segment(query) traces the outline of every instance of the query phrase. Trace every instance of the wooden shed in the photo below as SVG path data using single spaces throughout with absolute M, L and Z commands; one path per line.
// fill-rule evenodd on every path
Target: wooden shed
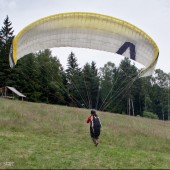
M 0 94 L 1 96 L 6 98 L 13 99 L 15 98 L 15 96 L 21 97 L 23 101 L 23 98 L 27 97 L 13 87 L 7 86 L 0 88 Z

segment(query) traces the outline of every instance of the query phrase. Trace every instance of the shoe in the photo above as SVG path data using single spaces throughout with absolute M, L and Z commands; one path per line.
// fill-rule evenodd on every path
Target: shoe
M 95 145 L 97 148 L 98 143 L 96 143 Z

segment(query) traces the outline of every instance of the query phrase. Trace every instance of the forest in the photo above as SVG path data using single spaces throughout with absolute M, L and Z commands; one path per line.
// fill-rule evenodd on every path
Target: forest
M 27 96 L 26 101 L 72 106 L 70 107 L 75 107 L 93 109 L 115 113 L 146 117 L 163 120 L 169 120 L 170 118 L 169 96 L 170 92 L 169 83 L 170 77 L 170 73 L 166 73 L 160 69 L 156 69 L 153 75 L 151 76 L 140 78 L 137 77 L 140 70 L 132 64 L 130 59 L 124 58 L 120 63 L 118 67 L 113 63 L 109 62 L 99 69 L 95 62 L 87 63 L 82 67 L 79 66 L 75 53 L 71 51 L 67 59 L 67 67 L 65 70 L 57 56 L 52 56 L 52 51 L 49 49 L 42 50 L 35 53 L 29 54 L 19 60 L 16 66 L 12 69 L 9 65 L 9 53 L 13 37 L 14 39 L 14 31 L 12 25 L 12 23 L 7 15 L 0 29 L 0 87 L 11 86 L 17 89 Z

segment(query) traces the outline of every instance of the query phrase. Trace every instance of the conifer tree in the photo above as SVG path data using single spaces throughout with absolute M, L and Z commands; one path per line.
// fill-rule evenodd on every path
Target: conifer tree
M 67 63 L 66 75 L 67 81 L 67 87 L 70 98 L 71 102 L 70 100 L 70 105 L 75 106 L 82 107 L 80 106 L 84 104 L 81 102 L 82 98 L 80 91 L 80 83 L 81 79 L 80 74 L 80 69 L 77 62 L 77 58 L 76 58 L 74 53 L 72 51 L 71 54 L 68 56 Z
M 7 16 L 4 21 L 3 24 L 4 24 L 0 30 L 0 87 L 12 84 L 11 79 L 10 81 L 10 76 L 11 70 L 9 66 L 9 56 L 10 48 L 12 43 L 13 35 L 13 29 L 11 21 L 10 21 L 8 16 Z
M 99 95 L 99 84 L 100 80 L 98 70 L 96 67 L 96 64 L 93 60 L 91 64 L 91 65 L 88 63 L 86 63 L 82 71 L 83 83 L 81 87 L 84 87 L 82 91 L 84 95 L 85 97 L 86 95 L 86 99 L 88 107 L 89 108 L 97 109 L 98 107 L 98 103 L 100 98 Z

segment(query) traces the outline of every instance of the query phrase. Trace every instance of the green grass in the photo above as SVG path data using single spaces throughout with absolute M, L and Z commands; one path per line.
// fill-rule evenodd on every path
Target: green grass
M 74 108 L 63 106 L 42 104 L 12 100 L 7 100 L 0 98 L 0 168 L 3 169 L 94 169 L 126 169 L 170 169 L 170 122 L 165 122 L 163 121 L 117 114 L 112 114 L 104 112 L 98 112 L 103 125 L 100 139 L 100 143 L 97 148 L 93 144 L 89 134 L 89 125 L 85 122 L 91 110 Z

